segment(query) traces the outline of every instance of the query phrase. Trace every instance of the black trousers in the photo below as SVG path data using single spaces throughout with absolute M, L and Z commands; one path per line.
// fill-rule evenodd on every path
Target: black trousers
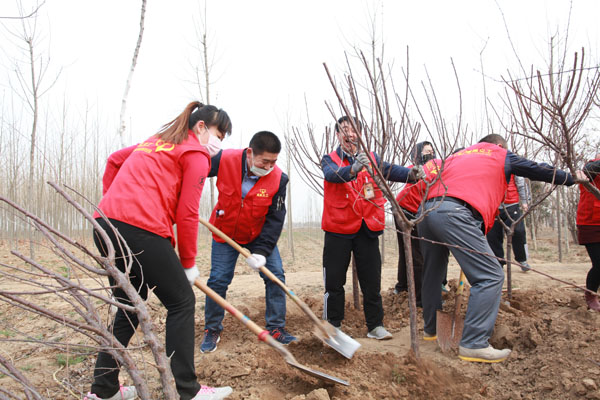
M 600 286 L 600 243 L 590 243 L 585 245 L 587 251 L 592 263 L 592 267 L 589 271 L 586 278 L 586 288 L 593 291 L 597 291 Z
M 527 254 L 525 249 L 526 239 L 526 234 L 523 219 L 515 227 L 512 241 L 512 245 L 515 261 L 520 262 L 527 261 Z M 504 258 L 504 237 L 505 235 L 503 226 L 497 219 L 487 236 L 487 240 L 496 257 Z M 514 204 L 500 209 L 499 217 L 508 227 L 512 226 L 513 222 L 522 216 L 519 204 Z M 504 265 L 504 260 L 499 262 Z
M 149 286 L 167 310 L 166 327 L 166 354 L 171 357 L 171 367 L 179 394 L 182 400 L 188 400 L 194 397 L 200 389 L 194 366 L 194 327 L 195 295 L 181 264 L 169 240 L 147 231 L 119 221 L 111 220 L 130 248 L 135 257 L 130 274 L 130 280 L 143 299 L 147 299 Z M 100 352 L 96 362 L 91 392 L 102 398 L 108 398 L 119 391 L 119 364 L 108 352 Z M 136 313 L 126 313 L 119 308 L 111 327 L 114 335 L 123 346 L 127 346 L 139 323 Z M 107 232 L 116 251 L 116 265 L 121 271 L 125 271 L 125 264 L 117 238 L 104 220 L 98 219 L 99 223 Z M 123 290 L 117 287 L 113 291 L 113 296 L 122 303 L 132 304 Z M 100 252 L 106 256 L 106 246 L 98 234 L 94 231 L 94 241 Z M 114 280 L 109 278 L 110 284 L 114 286 Z
M 421 304 L 421 291 L 422 281 L 423 259 L 420 244 L 421 241 L 414 237 L 418 237 L 417 226 L 414 226 L 410 233 L 411 235 L 411 249 L 413 264 L 415 287 L 415 292 L 417 304 Z M 403 236 L 400 232 L 400 226 L 396 223 L 398 246 L 399 246 L 397 280 L 395 287 L 396 291 L 408 291 L 408 280 L 406 258 L 406 254 L 404 249 Z M 410 219 L 414 219 L 414 215 L 410 214 L 405 210 L 405 214 Z
M 323 258 L 323 269 L 325 289 L 324 308 L 324 319 L 328 320 L 332 325 L 339 327 L 344 318 L 345 296 L 344 286 L 351 257 L 353 251 L 356 260 L 357 274 L 360 287 L 363 297 L 363 307 L 367 327 L 369 331 L 383 324 L 383 310 L 381 294 L 381 258 L 378 237 L 371 237 L 363 226 L 353 238 L 340 237 L 325 231 Z

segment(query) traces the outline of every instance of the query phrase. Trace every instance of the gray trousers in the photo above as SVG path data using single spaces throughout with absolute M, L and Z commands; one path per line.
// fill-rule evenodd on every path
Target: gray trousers
M 482 222 L 475 218 L 471 210 L 465 206 L 451 201 L 447 199 L 440 204 L 439 199 L 424 202 L 423 209 L 428 210 L 440 205 L 437 209 L 431 211 L 418 226 L 420 235 L 427 239 L 459 246 L 462 248 L 447 247 L 443 245 L 422 241 L 421 248 L 424 257 L 422 298 L 425 333 L 434 334 L 436 330 L 436 310 L 442 309 L 440 288 L 446 272 L 449 254 L 451 252 L 464 272 L 471 287 L 463 333 L 460 345 L 467 348 L 475 349 L 488 347 L 488 338 L 492 335 L 500 303 L 504 274 L 502 267 L 497 260 L 489 255 L 493 253 L 481 229 Z M 476 251 L 485 254 L 479 254 L 467 251 L 467 249 Z

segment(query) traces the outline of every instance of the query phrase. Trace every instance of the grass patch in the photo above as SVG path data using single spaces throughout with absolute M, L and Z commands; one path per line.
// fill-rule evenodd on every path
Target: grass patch
M 407 381 L 407 378 L 402 371 L 399 370 L 397 365 L 395 365 L 392 370 L 392 381 L 397 384 L 401 385 Z
M 87 355 L 74 355 L 62 354 L 58 354 L 56 357 L 56 361 L 59 366 L 74 365 L 83 362 L 87 357 Z

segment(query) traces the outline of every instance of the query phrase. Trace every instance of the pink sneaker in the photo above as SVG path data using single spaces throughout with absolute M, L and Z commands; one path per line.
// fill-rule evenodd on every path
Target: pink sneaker
M 88 392 L 88 394 L 83 397 L 83 400 L 131 400 L 137 398 L 137 392 L 135 386 L 120 386 L 119 391 L 114 395 L 108 398 L 101 398 L 95 394 Z
M 588 308 L 595 311 L 600 311 L 600 303 L 598 299 L 598 295 L 595 295 L 590 293 L 586 291 L 585 294 L 585 298 Z
M 220 400 L 225 398 L 233 392 L 232 388 L 228 386 L 215 388 L 202 385 L 200 390 L 192 400 Z

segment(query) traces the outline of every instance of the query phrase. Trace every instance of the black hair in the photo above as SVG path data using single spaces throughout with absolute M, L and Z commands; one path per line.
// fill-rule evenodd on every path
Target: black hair
M 435 150 L 432 143 L 428 141 L 424 141 L 416 144 L 411 153 L 411 158 L 415 165 L 424 165 L 428 161 L 436 157 Z M 433 154 L 429 155 L 426 157 L 422 154 L 423 148 L 427 145 L 431 146 L 433 150 Z
M 273 133 L 269 131 L 260 131 L 255 134 L 250 141 L 249 146 L 251 148 L 254 155 L 260 155 L 266 152 L 277 154 L 281 152 L 281 143 L 277 136 Z
M 335 132 L 340 132 L 341 130 L 341 125 L 343 122 L 347 122 L 351 124 L 352 124 L 352 120 L 360 132 L 361 129 L 362 131 L 362 125 L 360 121 L 357 118 L 353 117 L 345 116 L 340 117 L 335 125 Z
M 481 139 L 478 143 L 489 143 L 499 145 L 503 147 L 504 149 L 508 149 L 508 145 L 507 142 L 501 135 L 497 134 L 489 134 Z
M 216 126 L 219 131 L 225 136 L 230 136 L 232 129 L 232 123 L 227 113 L 223 109 L 219 109 L 212 105 L 199 106 L 189 117 L 188 129 L 192 129 L 196 124 L 200 120 L 204 121 L 206 126 L 209 127 Z
M 232 126 L 230 119 L 226 112 L 211 105 L 205 105 L 197 100 L 189 103 L 181 114 L 171 121 L 163 125 L 157 134 L 158 137 L 167 142 L 175 144 L 179 144 L 188 138 L 188 131 L 194 127 L 198 121 L 203 120 L 207 127 L 216 126 L 219 131 L 224 135 L 228 136 L 231 134 Z

